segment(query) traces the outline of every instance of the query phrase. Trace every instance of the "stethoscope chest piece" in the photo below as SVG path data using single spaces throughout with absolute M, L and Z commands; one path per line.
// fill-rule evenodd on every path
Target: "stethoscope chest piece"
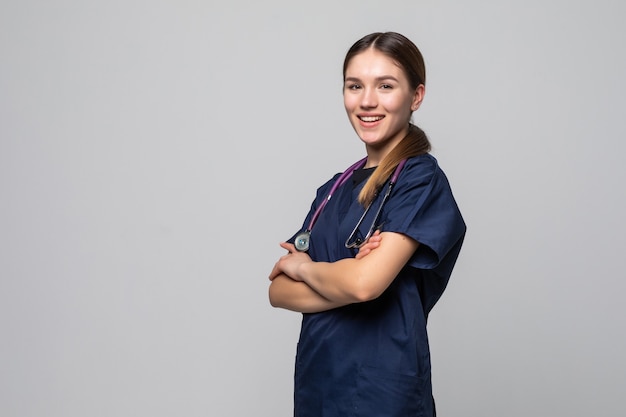
M 310 237 L 310 231 L 306 230 L 295 237 L 294 245 L 297 251 L 301 252 L 305 252 L 308 251 L 309 247 Z

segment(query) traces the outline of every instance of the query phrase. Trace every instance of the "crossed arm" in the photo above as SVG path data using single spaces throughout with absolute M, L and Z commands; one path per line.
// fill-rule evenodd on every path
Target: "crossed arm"
M 363 246 L 355 258 L 342 259 L 336 262 L 313 262 L 306 253 L 297 252 L 292 244 L 280 243 L 289 252 L 280 258 L 270 274 L 269 298 L 272 306 L 305 313 L 319 312 L 349 304 L 375 299 L 388 287 L 418 247 L 418 242 L 402 234 L 391 232 L 384 232 L 372 236 L 365 246 Z

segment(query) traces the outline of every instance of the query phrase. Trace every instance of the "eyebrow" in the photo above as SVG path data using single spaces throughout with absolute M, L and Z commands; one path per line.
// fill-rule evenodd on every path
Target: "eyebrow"
M 380 76 L 375 78 L 375 81 L 379 82 L 389 80 L 396 81 L 394 82 L 398 82 L 400 81 L 396 78 L 390 75 L 383 75 L 385 76 Z M 350 82 L 355 82 L 362 81 L 357 77 L 346 77 L 344 81 L 345 82 L 352 81 Z

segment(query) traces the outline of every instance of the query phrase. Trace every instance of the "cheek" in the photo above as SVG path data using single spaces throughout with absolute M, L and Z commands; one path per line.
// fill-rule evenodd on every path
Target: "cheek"
M 402 115 L 406 115 L 410 116 L 411 110 L 410 110 L 412 102 L 404 97 L 392 96 L 387 96 L 384 102 L 384 106 L 388 112 L 391 112 L 395 114 Z
M 353 110 L 356 106 L 356 101 L 354 97 L 349 95 L 348 96 L 344 95 L 344 106 L 347 111 L 349 111 Z

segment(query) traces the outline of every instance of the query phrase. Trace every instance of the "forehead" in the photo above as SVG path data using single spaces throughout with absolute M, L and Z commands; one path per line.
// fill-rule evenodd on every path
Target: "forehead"
M 384 76 L 392 76 L 399 79 L 405 78 L 403 69 L 392 59 L 376 49 L 370 48 L 352 57 L 346 69 L 346 77 L 366 78 L 370 77 L 377 78 Z

